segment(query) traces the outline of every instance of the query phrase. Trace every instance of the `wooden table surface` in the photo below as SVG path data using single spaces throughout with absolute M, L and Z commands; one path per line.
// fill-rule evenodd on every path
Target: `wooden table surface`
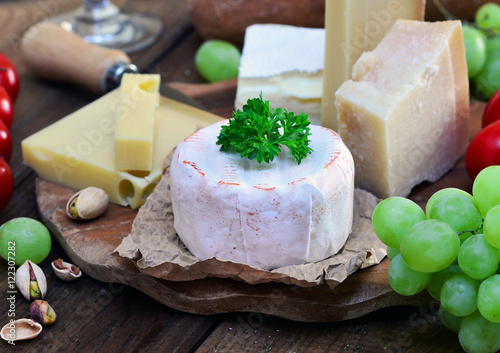
M 41 266 L 47 276 L 49 287 L 48 300 L 57 312 L 57 320 L 54 325 L 46 328 L 39 337 L 31 341 L 17 342 L 15 347 L 0 341 L 0 351 L 31 352 L 136 352 L 365 352 L 461 352 L 457 337 L 442 326 L 437 315 L 438 302 L 428 307 L 395 307 L 383 310 L 349 321 L 325 323 L 308 323 L 296 322 L 257 313 L 237 313 L 206 316 L 184 313 L 172 309 L 127 286 L 97 281 L 86 275 L 74 282 L 62 282 L 51 273 L 50 262 L 57 258 L 69 259 L 57 242 L 53 241 L 52 251 Z M 0 215 L 0 224 L 16 217 L 31 217 L 40 220 L 35 197 L 35 173 L 22 163 L 20 142 L 26 137 L 94 100 L 97 96 L 71 85 L 54 83 L 38 79 L 25 66 L 19 53 L 19 42 L 22 35 L 30 26 L 44 18 L 77 7 L 82 1 L 70 0 L 24 1 L 0 1 L 0 51 L 9 57 L 17 67 L 21 80 L 20 94 L 15 104 L 15 116 L 11 130 L 14 148 L 10 165 L 15 177 L 15 190 L 9 206 Z M 125 10 L 140 10 L 153 12 L 162 18 L 166 28 L 165 34 L 156 44 L 130 56 L 141 72 L 160 73 L 163 82 L 192 84 L 204 82 L 194 68 L 194 53 L 202 41 L 190 22 L 186 0 L 157 0 L 127 1 L 115 1 Z M 0 259 L 0 326 L 9 322 L 7 262 Z M 17 294 L 15 304 L 15 318 L 29 317 L 29 302 Z M 210 110 L 228 117 L 229 111 L 216 101 L 205 99 L 201 101 Z M 207 87 L 177 84 L 179 88 L 191 87 L 191 91 L 196 97 L 197 87 L 205 92 Z

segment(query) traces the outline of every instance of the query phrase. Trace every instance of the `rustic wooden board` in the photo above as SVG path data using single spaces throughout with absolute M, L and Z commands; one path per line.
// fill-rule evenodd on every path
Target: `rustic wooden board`
M 136 211 L 129 208 L 112 205 L 102 217 L 91 221 L 72 221 L 65 215 L 65 204 L 75 191 L 37 178 L 36 187 L 37 200 L 41 216 L 71 260 L 88 275 L 100 281 L 122 283 L 136 288 L 171 308 L 191 313 L 210 314 L 233 312 L 257 312 L 299 321 L 323 322 L 344 320 L 358 317 L 382 308 L 398 305 L 429 305 L 431 297 L 425 293 L 409 297 L 400 296 L 391 290 L 387 278 L 388 260 L 384 260 L 381 264 L 356 272 L 332 290 L 326 285 L 309 288 L 302 288 L 275 283 L 252 285 L 228 279 L 207 278 L 202 280 L 179 282 L 160 280 L 140 273 L 133 263 L 111 253 L 129 233 Z M 204 103 L 209 109 L 227 117 L 234 101 L 235 85 L 234 80 L 222 84 L 208 85 L 173 84 L 172 86 Z M 455 187 L 470 191 L 471 183 L 460 161 L 455 168 L 434 184 L 425 183 L 416 187 L 410 197 L 423 206 L 432 193 L 444 187 Z M 472 110 L 475 123 L 472 134 L 477 130 L 477 121 L 482 109 L 482 105 L 474 105 Z

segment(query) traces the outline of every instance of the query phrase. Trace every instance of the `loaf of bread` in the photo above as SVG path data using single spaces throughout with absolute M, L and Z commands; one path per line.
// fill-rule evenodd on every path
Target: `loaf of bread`
M 188 9 L 194 26 L 203 39 L 222 39 L 233 43 L 241 47 L 243 43 L 246 28 L 250 25 L 258 23 L 268 23 L 287 24 L 302 27 L 324 28 L 324 18 L 325 2 L 330 0 L 201 0 L 188 0 Z M 440 6 L 456 19 L 467 20 L 472 20 L 477 9 L 486 2 L 494 2 L 500 4 L 500 0 L 427 0 L 425 18 L 428 22 L 446 19 L 445 15 L 440 11 Z
M 250 25 L 257 23 L 268 23 L 287 24 L 302 27 L 324 27 L 324 18 L 325 0 L 208 0 L 188 0 L 188 4 L 192 22 L 196 29 L 204 39 L 222 39 L 242 47 L 246 28 Z

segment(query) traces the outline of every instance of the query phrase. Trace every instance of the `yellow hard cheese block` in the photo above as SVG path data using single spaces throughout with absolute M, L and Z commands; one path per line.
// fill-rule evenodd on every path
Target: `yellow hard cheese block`
M 326 42 L 325 53 L 323 92 L 321 115 L 322 125 L 337 131 L 337 111 L 335 105 L 335 93 L 342 83 L 351 77 L 352 67 L 362 53 L 374 49 L 387 32 L 398 19 L 423 20 L 425 8 L 425 0 L 326 0 L 325 17 Z
M 116 112 L 115 129 L 115 142 L 114 146 L 115 156 L 115 166 L 117 170 L 128 171 L 151 171 L 153 164 L 154 131 L 155 127 L 155 116 L 159 103 L 159 93 L 160 75 L 156 74 L 124 74 L 119 88 L 121 101 L 120 105 Z
M 164 97 L 160 97 L 160 104 L 156 117 L 155 142 L 152 168 L 150 172 L 132 173 L 116 170 L 114 152 L 114 131 L 116 112 L 120 105 L 120 91 L 116 89 L 88 105 L 29 137 L 22 141 L 22 151 L 25 164 L 33 168 L 41 178 L 78 190 L 90 186 L 100 187 L 108 193 L 112 202 L 121 205 L 137 208 L 143 204 L 160 179 L 162 172 L 162 162 L 168 153 L 180 142 L 201 126 L 205 127 L 221 120 L 218 116 L 191 107 Z
M 339 113 L 339 134 L 354 156 L 357 186 L 368 190 L 382 198 L 408 195 L 413 187 L 423 181 L 434 182 L 453 166 L 464 151 L 468 141 L 469 91 L 465 51 L 460 21 L 426 22 L 399 20 L 372 52 L 365 52 L 354 65 L 352 79 L 345 82 L 336 93 L 336 102 Z

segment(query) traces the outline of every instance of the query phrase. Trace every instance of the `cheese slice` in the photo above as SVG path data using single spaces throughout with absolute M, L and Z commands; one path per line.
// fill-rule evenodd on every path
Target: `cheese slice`
M 453 166 L 464 151 L 468 140 L 469 96 L 466 60 L 460 21 L 449 21 L 436 23 L 399 20 L 374 50 L 363 54 L 353 67 L 353 79 L 345 82 L 336 93 L 336 102 L 339 113 L 339 133 L 352 153 L 356 164 L 356 186 L 367 189 L 379 197 L 404 196 L 409 194 L 413 186 L 425 180 L 434 182 Z
M 115 162 L 115 169 L 125 171 L 151 171 L 153 164 L 154 130 L 155 128 L 155 116 L 159 103 L 159 93 L 160 75 L 156 74 L 128 74 L 123 75 L 120 87 L 119 86 L 121 103 L 116 113 L 115 128 L 115 142 L 114 146 Z
M 143 204 L 149 194 L 153 191 L 163 172 L 162 163 L 167 154 L 180 142 L 201 126 L 207 126 L 221 120 L 219 117 L 161 96 L 156 119 L 153 165 L 150 172 L 133 172 L 117 171 L 115 167 L 114 144 L 114 131 L 116 111 L 120 106 L 120 90 L 116 89 L 88 105 L 40 131 L 22 141 L 22 148 L 24 163 L 33 168 L 41 178 L 78 190 L 90 186 L 100 187 L 108 193 L 112 202 L 124 206 L 129 205 L 133 208 L 137 208 Z
M 311 146 L 314 151 L 298 165 L 288 151 L 284 151 L 271 163 L 259 163 L 254 160 L 243 159 L 236 153 L 224 153 L 216 143 L 222 123 L 218 123 L 197 132 L 179 144 L 174 154 L 171 166 L 171 192 L 174 216 L 174 226 L 182 241 L 195 256 L 202 260 L 214 257 L 225 260 L 248 264 L 255 267 L 267 269 L 318 261 L 335 254 L 344 244 L 352 228 L 354 171 L 352 156 L 337 134 L 331 130 L 315 125 L 311 126 Z
M 424 20 L 425 0 L 327 0 L 325 6 L 325 18 L 326 40 L 324 76 L 322 108 L 321 106 L 322 125 L 337 131 L 338 126 L 337 119 L 337 111 L 335 105 L 335 93 L 344 81 L 350 79 L 353 65 L 363 52 L 373 50 L 397 19 Z
M 309 115 L 309 121 L 314 124 L 321 124 L 322 75 L 324 56 L 324 29 L 296 27 L 287 25 L 269 24 L 258 24 L 247 27 L 238 77 L 235 109 L 242 109 L 249 99 L 256 98 L 262 91 L 264 99 L 269 100 L 271 108 L 284 108 L 288 111 L 298 114 L 303 112 Z

